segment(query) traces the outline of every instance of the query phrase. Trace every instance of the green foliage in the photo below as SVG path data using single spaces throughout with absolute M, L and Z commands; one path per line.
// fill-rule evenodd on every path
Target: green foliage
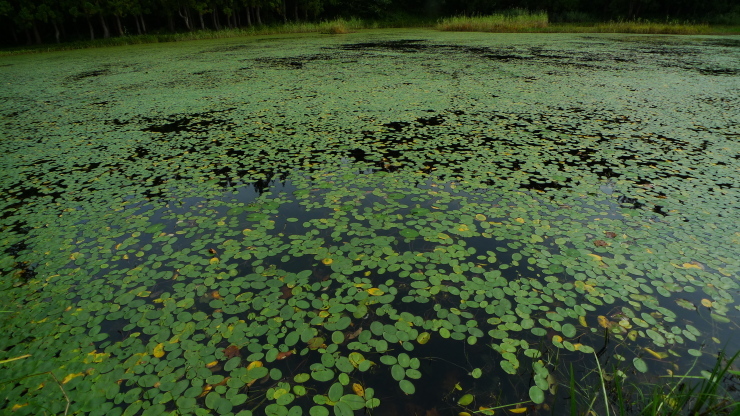
M 616 383 L 644 386 L 696 359 L 698 371 L 707 367 L 717 346 L 737 332 L 738 213 L 728 209 L 738 198 L 734 51 L 735 43 L 721 37 L 527 35 L 512 45 L 508 36 L 419 30 L 358 33 L 347 36 L 267 36 L 2 58 L 6 99 L 0 106 L 7 138 L 0 140 L 0 226 L 1 388 L 5 413 L 21 415 L 73 414 L 162 414 L 176 405 L 181 414 L 283 414 L 347 415 L 384 406 L 395 397 L 467 412 L 526 405 L 556 408 L 567 396 L 556 391 L 570 383 L 581 411 L 609 409 Z M 733 392 L 707 388 L 699 411 L 731 400 Z M 638 88 L 615 88 L 640 73 Z M 572 363 L 577 374 L 562 374 L 564 363 Z M 620 396 L 632 400 L 637 393 L 625 389 Z M 593 363 L 594 353 L 610 366 Z M 720 376 L 736 376 L 732 367 Z

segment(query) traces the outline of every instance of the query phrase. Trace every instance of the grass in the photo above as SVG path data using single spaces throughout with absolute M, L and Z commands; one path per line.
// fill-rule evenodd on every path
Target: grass
M 681 22 L 676 20 L 656 21 L 643 20 L 627 21 L 623 20 L 597 23 L 548 23 L 548 15 L 544 12 L 531 13 L 523 10 L 515 10 L 510 12 L 485 16 L 475 16 L 471 17 L 461 16 L 444 19 L 438 23 L 437 28 L 441 30 L 450 31 L 507 32 L 535 32 L 558 33 L 614 33 L 697 35 L 702 34 L 731 34 L 740 32 L 740 28 L 735 26 L 713 26 L 706 23 Z
M 712 27 L 707 24 L 701 24 L 686 22 L 682 23 L 677 21 L 669 22 L 631 21 L 616 21 L 618 22 L 597 23 L 591 28 L 593 32 L 600 33 L 625 33 L 648 34 L 676 34 L 687 35 L 708 34 L 712 32 Z
M 617 370 L 608 376 L 598 364 L 599 383 L 577 383 L 572 365 L 570 369 L 569 387 L 571 392 L 569 414 L 575 416 L 592 414 L 626 416 L 630 415 L 651 416 L 677 416 L 681 415 L 700 416 L 718 415 L 740 416 L 740 403 L 733 399 L 734 387 L 730 385 L 740 373 L 731 369 L 740 354 L 740 351 L 728 359 L 724 353 L 720 352 L 713 368 L 703 376 L 690 376 L 694 365 L 682 376 L 672 376 L 665 382 L 653 386 L 644 384 L 637 385 L 625 383 L 624 374 Z M 604 403 L 603 407 L 595 405 L 600 402 Z
M 531 13 L 527 11 L 520 10 L 516 10 L 508 13 L 496 14 L 485 16 L 461 16 L 448 18 L 441 20 L 437 26 L 438 30 L 449 31 L 465 31 L 488 32 L 522 32 L 539 30 L 548 27 L 548 17 L 546 12 L 539 12 Z

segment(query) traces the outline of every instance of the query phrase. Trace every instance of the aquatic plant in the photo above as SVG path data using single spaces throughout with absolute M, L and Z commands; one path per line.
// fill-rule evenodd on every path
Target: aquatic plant
M 712 367 L 715 349 L 737 330 L 738 254 L 737 213 L 727 207 L 738 199 L 735 76 L 736 47 L 725 38 L 682 39 L 645 36 L 511 37 L 427 31 L 354 33 L 345 36 L 255 37 L 1 58 L 8 99 L 0 104 L 5 129 L 13 139 L 0 141 L 1 224 L 0 301 L 3 305 L 0 345 L 2 407 L 18 414 L 69 414 L 150 415 L 168 413 L 349 415 L 364 409 L 380 412 L 400 405 L 421 413 L 449 407 L 473 414 L 499 408 L 544 411 L 568 402 L 563 386 L 586 383 L 563 374 L 564 362 L 595 377 L 594 352 L 603 371 L 618 362 L 627 382 L 642 386 L 669 371 L 684 375 L 697 356 L 696 371 Z M 606 378 L 593 398 L 613 391 Z

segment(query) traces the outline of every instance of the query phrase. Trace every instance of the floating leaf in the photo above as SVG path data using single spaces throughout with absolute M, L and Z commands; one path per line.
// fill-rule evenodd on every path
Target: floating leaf
M 398 233 L 402 236 L 406 238 L 414 238 L 419 236 L 419 232 L 413 229 L 405 228 L 407 229 L 403 229 Z
M 163 357 L 165 353 L 164 350 L 164 343 L 160 343 L 155 346 L 155 347 L 152 354 L 155 357 L 159 358 Z
M 471 404 L 474 400 L 474 396 L 471 394 L 465 394 L 458 400 L 458 404 L 461 406 L 467 406 Z
M 680 299 L 675 299 L 675 302 L 681 307 L 690 310 L 696 310 L 696 306 L 691 302 L 685 299 L 684 299 L 678 298 Z
M 544 402 L 545 395 L 543 390 L 537 386 L 531 386 L 529 390 L 529 396 L 532 401 L 536 404 L 540 404 Z
M 415 393 L 415 386 L 408 380 L 405 379 L 398 382 L 401 389 L 405 394 L 410 395 Z
M 647 365 L 643 359 L 637 357 L 633 359 L 634 368 L 643 373 L 647 372 L 648 368 Z
M 422 345 L 426 344 L 430 340 L 431 336 L 432 335 L 428 332 L 421 332 L 417 337 L 417 342 Z
M 658 352 L 653 350 L 649 348 L 643 348 L 643 350 L 644 350 L 653 356 L 659 359 L 663 359 L 668 357 L 669 355 L 668 353 L 664 352 Z

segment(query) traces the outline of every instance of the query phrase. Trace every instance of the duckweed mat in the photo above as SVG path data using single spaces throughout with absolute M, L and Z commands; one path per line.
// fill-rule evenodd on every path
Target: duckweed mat
M 736 37 L 601 36 L 450 33 L 398 29 L 333 36 L 282 36 L 101 49 L 2 58 L 0 185 L 2 189 L 0 310 L 0 408 L 14 415 L 360 415 L 491 413 L 496 406 L 539 415 L 569 398 L 567 365 L 594 381 L 597 358 L 604 370 L 635 383 L 663 383 L 663 376 L 710 368 L 719 349 L 738 350 L 740 246 L 740 51 Z

